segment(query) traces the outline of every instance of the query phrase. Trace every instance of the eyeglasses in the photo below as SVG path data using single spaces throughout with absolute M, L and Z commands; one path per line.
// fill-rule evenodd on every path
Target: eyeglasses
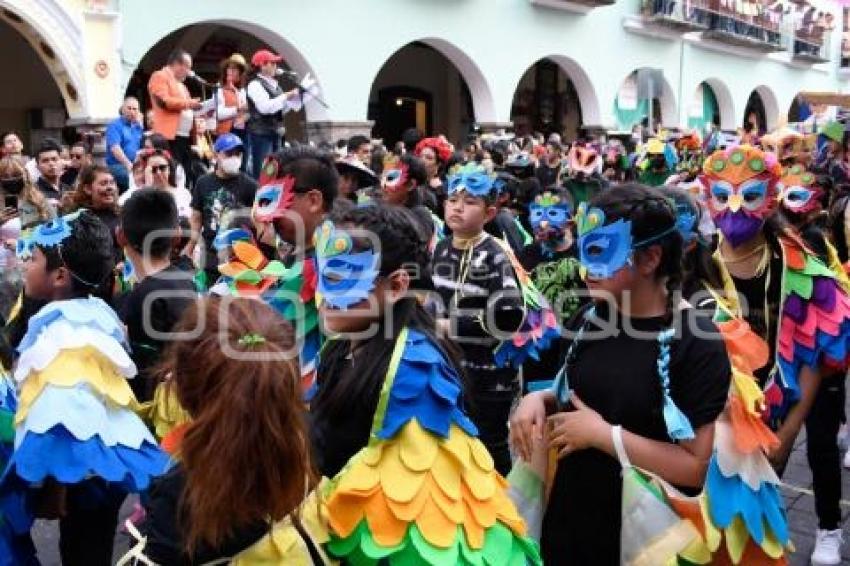
M 84 155 L 82 154 L 77 154 L 73 153 L 69 155 L 71 159 L 76 159 L 78 160 L 83 159 Z
M 163 173 L 169 170 L 169 166 L 164 164 L 165 165 L 156 165 L 151 167 L 151 171 L 154 173 Z

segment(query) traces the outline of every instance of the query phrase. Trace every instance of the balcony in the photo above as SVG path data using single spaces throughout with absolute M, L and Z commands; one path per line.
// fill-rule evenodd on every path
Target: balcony
M 749 4 L 749 12 L 733 9 L 726 1 L 707 0 L 705 12 L 708 18 L 709 28 L 703 35 L 704 39 L 767 53 L 783 51 L 782 32 L 782 13 L 763 10 L 759 4 Z
M 681 32 L 705 31 L 709 29 L 709 19 L 704 0 L 687 1 L 677 0 L 643 0 L 641 11 L 644 23 Z
M 830 46 L 830 40 L 832 35 L 828 30 L 818 29 L 799 29 L 794 34 L 792 39 L 793 43 L 790 47 L 793 60 L 798 62 L 815 64 L 829 62 Z

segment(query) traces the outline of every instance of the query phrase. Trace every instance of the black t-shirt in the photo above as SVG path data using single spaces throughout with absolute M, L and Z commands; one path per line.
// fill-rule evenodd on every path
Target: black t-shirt
M 250 209 L 253 205 L 255 194 L 258 187 L 256 181 L 243 173 L 230 177 L 220 177 L 213 173 L 209 173 L 198 178 L 193 189 L 191 207 L 194 211 L 199 211 L 202 216 L 202 234 L 208 255 L 212 255 L 211 262 L 204 265 L 216 265 L 213 241 L 220 227 L 226 212 L 233 211 L 243 208 Z
M 113 242 L 114 257 L 117 263 L 123 258 L 123 252 L 117 241 L 117 229 L 120 223 L 120 217 L 113 209 L 109 208 L 110 209 L 89 209 L 90 212 L 101 220 L 108 228 L 112 236 Z
M 770 362 L 763 367 L 754 371 L 754 375 L 762 387 L 766 384 L 775 364 L 776 343 L 783 265 L 782 258 L 778 253 L 774 253 L 767 269 L 759 276 L 749 279 L 743 279 L 732 276 L 736 290 L 743 298 L 741 306 L 745 315 L 745 319 L 756 334 L 766 341 L 770 349 Z
M 591 321 L 569 369 L 569 384 L 583 402 L 596 411 L 609 423 L 622 425 L 626 430 L 657 441 L 670 442 L 662 412 L 662 392 L 656 364 L 660 350 L 656 340 L 657 332 L 669 326 L 662 318 L 629 319 L 630 327 L 655 336 L 642 338 L 626 335 L 622 317 L 617 318 L 617 335 L 594 340 L 588 333 L 601 327 Z M 544 561 L 547 565 L 618 565 L 620 560 L 620 530 L 622 483 L 619 463 L 615 458 L 595 449 L 586 449 L 572 454 L 559 461 L 543 525 L 542 542 Z M 678 407 L 687 417 L 695 430 L 715 420 L 725 406 L 730 382 L 731 370 L 724 344 L 711 320 L 687 308 L 678 325 L 681 329 L 671 345 L 670 380 L 670 395 Z M 602 321 L 609 318 L 605 305 L 599 305 L 597 314 Z M 714 339 L 694 336 L 694 329 L 698 329 Z
M 257 542 L 269 532 L 269 526 L 263 522 L 237 528 L 230 532 L 215 549 L 201 542 L 190 557 L 185 551 L 186 524 L 181 515 L 181 501 L 186 482 L 186 474 L 179 463 L 162 476 L 153 480 L 146 504 L 146 518 L 140 529 L 141 533 L 148 538 L 144 552 L 146 556 L 158 564 L 182 565 L 203 564 L 221 558 L 234 556 Z
M 144 279 L 124 296 L 119 309 L 119 316 L 126 325 L 132 353 L 131 357 L 137 366 L 139 374 L 129 382 L 137 398 L 141 402 L 151 399 L 156 385 L 149 371 L 159 362 L 165 343 L 149 335 L 145 326 L 146 314 L 144 310 L 148 309 L 149 328 L 161 333 L 169 333 L 193 300 L 196 290 L 191 273 L 172 265 L 167 268 Z M 154 293 L 158 293 L 155 298 L 146 299 Z

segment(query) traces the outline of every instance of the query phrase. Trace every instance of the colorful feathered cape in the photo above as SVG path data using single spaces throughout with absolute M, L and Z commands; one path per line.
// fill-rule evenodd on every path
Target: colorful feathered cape
M 332 537 L 326 549 L 333 555 L 353 564 L 374 564 L 386 559 L 391 564 L 475 565 L 540 564 L 539 552 L 535 543 L 525 536 L 525 525 L 507 494 L 507 483 L 494 468 L 493 460 L 482 443 L 476 438 L 477 430 L 460 408 L 461 387 L 458 376 L 442 352 L 423 334 L 407 328 L 397 340 L 375 414 L 369 444 L 354 456 L 332 482 L 326 495 Z
M 137 402 L 126 380 L 136 374 L 136 368 L 127 353 L 123 325 L 113 311 L 100 299 L 90 298 L 55 302 L 46 306 L 30 319 L 28 329 L 18 348 L 20 354 L 14 375 L 20 391 L 14 420 L 15 432 L 14 448 L 0 483 L 0 514 L 12 529 L 0 530 L 0 538 L 5 538 L 5 544 L 20 544 L 9 536 L 25 539 L 33 519 L 28 510 L 28 488 L 41 486 L 48 479 L 64 484 L 76 484 L 92 478 L 99 478 L 130 493 L 146 490 L 152 478 L 166 471 L 168 459 L 134 411 Z
M 52 302 L 30 320 L 28 330 L 19 347 L 20 354 L 14 376 L 20 388 L 19 404 L 15 417 L 16 430 L 15 447 L 4 477 L 16 476 L 29 484 L 39 484 L 50 476 L 61 483 L 74 484 L 95 476 L 119 485 L 132 492 L 145 491 L 151 479 L 165 471 L 167 459 L 134 411 L 136 400 L 126 380 L 134 376 L 137 370 L 127 354 L 123 325 L 109 306 L 98 298 Z
M 561 329 L 558 319 L 544 296 L 537 288 L 529 275 L 517 259 L 509 245 L 499 238 L 493 238 L 502 248 L 504 252 L 509 259 L 516 274 L 522 297 L 525 313 L 525 317 L 522 324 L 512 339 L 500 343 L 493 354 L 496 364 L 502 367 L 509 365 L 519 367 L 529 357 L 535 360 L 539 360 L 540 354 L 546 350 L 554 340 L 560 337 Z
M 267 259 L 246 231 L 237 229 L 223 234 L 220 240 L 231 249 L 232 260 L 219 266 L 219 271 L 224 277 L 224 281 L 234 295 L 261 298 L 274 308 L 295 327 L 298 339 L 302 341 L 300 356 L 301 363 L 302 385 L 304 391 L 309 391 L 314 386 L 317 357 L 323 340 L 318 325 L 318 313 L 316 297 L 317 279 L 315 260 L 312 256 L 306 256 L 287 268 L 280 261 Z
M 722 316 L 728 320 L 717 322 L 729 355 L 733 374 L 726 408 L 716 423 L 714 452 L 710 462 L 698 512 L 692 509 L 690 513 L 703 539 L 680 556 L 695 564 L 785 564 L 787 553 L 792 550 L 783 498 L 779 488 L 780 482 L 765 454 L 778 446 L 779 440 L 763 421 L 762 414 L 766 409 L 765 398 L 752 373 L 768 363 L 770 351 L 766 343 L 754 333 L 743 319 Z
M 826 368 L 838 371 L 846 369 L 850 352 L 850 298 L 842 287 L 841 278 L 794 238 L 780 238 L 784 262 L 779 326 L 776 345 L 778 369 L 774 378 L 765 388 L 765 395 L 771 408 L 770 421 L 781 419 L 799 398 L 799 374 L 804 365 L 814 368 Z

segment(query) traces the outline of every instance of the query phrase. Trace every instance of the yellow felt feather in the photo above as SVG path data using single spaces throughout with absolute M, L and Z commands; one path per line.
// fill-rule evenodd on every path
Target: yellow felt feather
M 423 537 L 432 545 L 441 548 L 449 548 L 457 543 L 458 533 L 463 532 L 470 547 L 476 549 L 482 548 L 486 531 L 498 521 L 520 536 L 525 535 L 525 526 L 508 496 L 506 481 L 494 470 L 492 460 L 478 439 L 469 436 L 458 427 L 452 424 L 448 438 L 442 439 L 427 432 L 413 418 L 392 439 L 366 448 L 355 457 L 328 497 L 328 505 L 331 529 L 340 537 L 350 536 L 363 518 L 367 520 L 370 531 L 378 544 L 388 547 L 398 544 L 403 540 L 410 523 L 415 523 Z
M 24 380 L 21 386 L 18 408 L 15 419 L 16 424 L 23 422 L 34 402 L 48 384 L 60 387 L 73 387 L 80 383 L 86 383 L 96 392 L 116 405 L 137 410 L 138 404 L 124 376 L 120 374 L 111 361 L 94 347 L 87 347 L 63 350 L 41 371 L 32 371 Z
M 292 517 L 288 516 L 272 525 L 270 532 L 254 544 L 237 555 L 230 561 L 231 566 L 268 566 L 276 564 L 283 564 L 295 566 L 312 566 L 313 562 L 308 547 L 292 523 Z M 320 503 L 317 493 L 323 488 L 319 486 L 307 497 L 299 509 L 299 521 L 304 530 L 314 542 L 314 546 L 322 556 L 325 564 L 336 564 L 325 555 L 321 546 L 329 540 L 327 524 L 326 507 Z

